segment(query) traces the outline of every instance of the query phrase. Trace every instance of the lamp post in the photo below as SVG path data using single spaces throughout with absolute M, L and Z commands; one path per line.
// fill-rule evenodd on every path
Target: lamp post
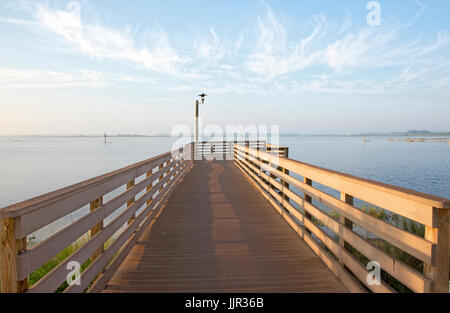
M 195 115 L 195 123 L 194 128 L 195 144 L 197 148 L 198 142 L 198 131 L 199 133 L 198 127 L 199 109 L 199 100 L 196 100 Z M 205 98 L 207 95 L 203 93 L 198 96 L 201 97 L 202 104 L 204 104 Z
M 199 108 L 199 102 L 200 101 L 196 100 L 195 115 L 195 119 L 194 124 L 195 122 L 194 129 L 194 133 L 195 139 L 194 141 L 197 146 L 198 142 L 198 126 Z

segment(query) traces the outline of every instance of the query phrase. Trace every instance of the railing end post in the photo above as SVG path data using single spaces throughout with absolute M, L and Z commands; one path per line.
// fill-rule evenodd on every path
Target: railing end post
M 15 237 L 15 230 L 16 218 L 0 218 L 0 251 L 1 291 L 3 293 L 24 293 L 28 288 L 28 277 L 20 281 L 17 280 L 17 254 L 24 252 L 27 248 L 27 238 L 17 239 Z
M 450 241 L 449 239 L 450 233 L 449 229 L 450 225 L 449 220 L 450 210 L 441 208 L 433 208 L 437 223 L 436 228 L 425 226 L 425 239 L 426 239 L 436 244 L 435 260 L 434 265 L 424 264 L 424 274 L 432 280 L 431 288 L 430 292 L 437 293 L 449 293 L 449 276 L 450 254 Z

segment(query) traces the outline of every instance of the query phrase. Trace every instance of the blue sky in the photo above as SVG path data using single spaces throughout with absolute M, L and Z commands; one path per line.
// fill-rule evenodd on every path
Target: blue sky
M 450 1 L 378 1 L 381 9 L 381 25 L 367 25 L 368 1 L 244 1 L 240 0 L 142 1 L 99 0 L 93 1 L 3 1 L 0 5 L 0 135 L 15 134 L 83 134 L 118 133 L 150 134 L 167 133 L 177 124 L 192 124 L 193 104 L 198 93 L 205 91 L 209 96 L 201 112 L 205 124 L 278 124 L 281 132 L 315 133 L 350 133 L 372 131 L 395 131 L 413 129 L 449 130 L 450 98 Z

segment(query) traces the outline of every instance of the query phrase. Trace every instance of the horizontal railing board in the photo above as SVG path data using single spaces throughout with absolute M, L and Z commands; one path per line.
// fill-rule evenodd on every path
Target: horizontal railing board
M 355 248 L 371 260 L 376 260 L 380 262 L 383 269 L 415 292 L 425 292 L 429 289 L 431 282 L 427 277 L 408 266 L 402 262 L 393 258 L 380 249 L 371 244 L 352 231 L 344 227 L 343 230 L 343 239 L 348 242 Z M 334 219 L 310 203 L 305 201 L 299 203 L 293 192 L 285 188 L 284 192 L 290 199 L 300 205 L 309 213 L 316 218 L 327 227 L 337 234 L 339 234 L 339 222 Z
M 250 157 L 241 151 L 235 151 L 236 161 L 247 167 L 257 183 L 260 190 L 270 194 L 274 199 L 283 204 L 290 213 L 294 213 L 295 217 L 303 222 L 308 229 L 313 228 L 316 235 L 327 241 L 332 240 L 323 237 L 323 235 L 329 236 L 308 219 L 305 220 L 304 216 L 300 213 L 278 193 L 273 190 L 270 185 L 280 190 L 290 199 L 295 202 L 338 235 L 340 234 L 340 224 L 325 213 L 293 192 L 286 188 L 279 182 L 271 178 L 271 176 L 264 173 L 265 170 L 272 174 L 289 183 L 293 182 L 286 179 L 291 177 L 272 167 L 264 164 L 257 159 L 247 160 Z M 380 249 L 367 242 L 361 237 L 349 229 L 344 227 L 341 234 L 344 238 L 349 243 L 370 259 L 377 259 L 381 264 L 383 269 L 415 292 L 427 292 L 430 288 L 431 280 L 400 261 L 393 258 Z M 341 257 L 349 263 L 349 268 L 353 268 L 357 275 L 362 279 L 367 276 L 367 270 L 351 255 L 347 252 L 339 251 L 343 248 L 333 240 L 333 243 L 328 242 L 327 246 L 336 254 L 341 252 Z M 383 283 L 380 287 L 367 286 L 376 292 L 392 292 L 392 288 Z M 316 234 L 319 230 L 324 234 Z M 264 182 L 261 178 L 265 178 Z
M 90 257 L 131 217 L 133 216 L 138 209 L 143 206 L 148 199 L 171 177 L 167 176 L 162 180 L 152 189 L 142 196 L 110 223 L 106 227 L 101 230 L 82 247 L 73 253 L 70 258 L 67 258 L 29 289 L 30 292 L 48 292 L 48 290 L 54 290 L 65 280 L 65 276 L 67 273 L 66 266 L 69 261 L 76 261 L 82 264 Z M 23 271 L 21 272 L 18 271 L 18 279 L 20 280 L 27 276 L 29 273 Z
M 152 221 L 159 208 L 162 204 L 162 202 L 168 195 L 173 187 L 178 183 L 178 179 L 185 173 L 189 165 L 187 161 L 177 168 L 178 172 L 172 175 L 167 186 L 163 193 L 159 193 L 152 203 L 145 208 L 133 223 L 137 227 L 133 227 L 134 234 L 133 232 L 130 236 L 130 230 L 127 229 L 128 234 L 123 236 L 119 243 L 114 242 L 111 247 L 111 251 L 108 251 L 108 256 L 103 259 L 99 265 L 94 265 L 98 268 L 102 269 L 109 262 L 114 263 L 121 255 L 126 256 L 142 233 L 147 227 L 150 221 Z M 111 263 L 104 271 L 100 273 L 100 277 L 107 278 L 106 283 L 111 276 L 105 277 L 105 274 L 109 274 L 111 267 Z M 92 270 L 87 279 L 89 283 L 97 276 L 99 272 Z M 64 292 L 79 292 L 80 288 L 71 288 Z M 112 260 L 110 259 L 117 253 L 119 254 Z M 86 273 L 83 277 L 86 279 Z M 93 285 L 89 290 L 95 285 L 95 281 Z M 118 267 L 122 261 L 116 266 Z
M 155 217 L 162 205 L 163 201 L 159 201 L 152 209 L 152 215 L 145 218 L 142 224 L 123 246 L 121 251 L 119 251 L 115 258 L 111 262 L 108 266 L 99 276 L 88 290 L 88 292 L 100 292 L 106 285 L 123 261 L 149 224 Z M 173 183 L 164 194 L 164 196 L 161 195 L 162 198 L 166 198 L 170 195 L 171 190 L 179 181 L 190 169 L 192 165 L 186 163 L 173 181 Z
M 33 210 L 22 214 L 17 219 L 15 233 L 17 238 L 21 238 L 73 212 L 106 194 L 116 189 L 139 176 L 137 173 L 137 167 L 120 173 L 116 174 L 94 184 L 86 185 L 62 196 L 57 196 L 51 201 L 45 201 L 35 206 Z M 148 170 L 153 168 L 161 162 L 167 161 L 171 159 L 170 154 L 152 161 L 151 164 L 146 164 L 149 166 Z
M 432 281 L 427 277 L 421 273 L 418 272 L 409 266 L 403 263 L 403 262 L 392 257 L 379 248 L 372 245 L 363 238 L 349 229 L 343 227 L 343 238 L 347 242 L 370 260 L 375 260 L 380 263 L 382 269 L 388 273 L 413 291 L 421 293 L 425 292 L 429 292 Z
M 432 227 L 436 226 L 435 216 L 433 208 L 450 208 L 450 200 L 378 182 L 330 170 L 293 160 L 280 157 L 275 157 L 268 153 L 245 147 L 237 146 L 237 149 L 246 152 L 251 152 L 253 156 L 257 156 L 268 161 L 274 161 L 277 165 L 322 184 L 378 206 L 382 207 L 390 211 Z
M 404 197 L 415 201 L 423 203 L 436 208 L 450 208 L 450 200 L 436 196 L 400 187 L 383 183 L 360 177 L 335 171 L 301 162 L 296 160 L 280 157 L 278 165 L 284 168 L 288 169 L 294 165 L 301 169 L 306 169 L 310 171 L 315 171 L 339 178 L 344 179 L 371 186 L 369 187 L 388 193 L 392 193 L 400 197 Z M 248 147 L 238 146 L 237 148 L 242 151 L 248 152 L 249 150 L 253 150 L 251 155 L 257 155 L 263 159 L 267 160 L 267 157 L 274 161 L 274 157 L 268 153 L 260 150 L 258 151 Z M 319 180 L 313 179 L 312 180 L 321 183 Z M 298 171 L 294 172 L 301 175 Z M 307 175 L 302 175 L 303 176 L 309 176 Z M 323 184 L 329 186 L 328 184 Z
M 431 264 L 435 264 L 435 255 L 436 245 L 432 242 L 401 229 L 374 217 L 367 213 L 362 211 L 311 186 L 304 183 L 293 177 L 265 164 L 260 164 L 264 169 L 279 177 L 289 184 L 299 189 L 324 205 L 351 220 L 363 228 L 391 243 L 408 253 L 427 263 Z M 309 203 L 288 189 L 285 191 L 288 196 L 298 201 L 297 203 L 302 206 L 311 207 Z
M 130 178 L 138 172 L 145 173 L 148 169 L 152 168 L 154 164 L 163 158 L 170 158 L 172 153 L 171 151 L 160 155 L 134 164 L 114 171 L 103 175 L 98 176 L 76 184 L 48 193 L 31 199 L 8 206 L 0 209 L 0 217 L 17 217 L 49 205 L 57 201 L 64 199 L 80 192 L 80 191 L 87 190 L 99 184 L 105 183 L 118 176 L 123 176 L 130 175 Z
M 395 292 L 392 288 L 387 285 L 381 280 L 380 285 L 369 285 L 366 280 L 367 276 L 369 273 L 365 267 L 355 258 L 346 250 L 342 248 L 339 243 L 334 240 L 327 234 L 310 220 L 306 218 L 305 221 L 305 227 L 311 231 L 336 257 L 341 256 L 342 260 L 347 267 L 370 289 L 375 292 L 380 292 L 384 293 L 389 292 Z
M 430 264 L 434 263 L 435 244 L 425 239 L 401 229 L 377 218 L 338 199 L 304 183 L 292 177 L 288 180 L 285 174 L 275 169 L 271 171 L 274 175 L 279 175 L 282 179 L 301 190 L 320 203 L 335 211 L 349 219 L 361 227 L 383 239 L 395 245 L 406 252 Z M 310 204 L 303 200 L 299 205 L 311 206 Z M 296 197 L 288 191 L 292 198 Z
M 86 287 L 91 283 L 107 264 L 110 260 L 119 250 L 132 235 L 145 218 L 147 217 L 151 219 L 152 217 L 148 215 L 155 213 L 152 210 L 153 202 L 143 210 L 132 222 L 115 240 L 109 248 L 107 249 L 94 260 L 82 274 L 83 280 L 80 285 L 76 285 L 70 286 L 64 291 L 66 293 L 83 292 Z M 175 174 L 170 177 L 170 187 L 167 187 L 169 190 L 173 185 L 176 178 Z M 154 203 L 159 201 L 158 197 L 162 196 L 164 194 L 162 193 L 155 198 Z
M 137 218 L 133 220 L 131 224 L 117 237 L 110 247 L 100 254 L 81 274 L 82 280 L 80 285 L 73 285 L 68 287 L 63 291 L 66 293 L 70 293 L 83 292 L 86 287 L 91 283 L 107 264 L 114 255 L 131 236 L 142 220 L 147 216 L 149 210 L 147 207 Z
M 417 292 L 424 292 L 428 290 L 431 282 L 427 277 L 408 266 L 402 262 L 390 256 L 380 249 L 372 245 L 351 230 L 343 227 L 343 238 L 350 244 L 369 259 L 378 261 L 384 270 L 411 289 Z M 303 201 L 305 210 L 330 229 L 339 236 L 339 222 L 334 219 L 311 204 Z M 292 192 L 286 193 L 287 189 L 283 191 L 293 201 L 300 205 L 293 197 Z M 289 212 L 296 209 L 291 206 L 290 205 Z
M 289 215 L 284 213 L 283 209 L 273 199 L 265 190 L 260 189 L 262 194 L 289 224 L 305 241 L 310 247 L 342 282 L 350 292 L 364 293 L 366 292 L 353 277 L 350 276 L 329 253 L 320 246 L 317 241 L 312 238 L 308 233 L 304 231 L 303 227 L 293 220 Z M 245 165 L 239 160 L 235 160 L 235 162 L 243 173 L 259 188 L 259 183 L 244 167 Z
M 42 206 L 30 212 L 21 214 L 17 220 L 15 238 L 21 238 L 77 210 L 93 201 L 103 195 L 114 190 L 132 180 L 135 176 L 135 168 L 132 172 L 128 172 L 119 176 L 115 176 L 112 178 L 85 189 L 79 190 L 75 193 L 63 198 L 59 199 L 53 203 Z
M 161 170 L 153 174 L 115 198 L 101 206 L 99 208 L 76 221 L 60 231 L 56 233 L 32 249 L 28 250 L 17 256 L 18 264 L 22 267 L 27 268 L 26 272 L 32 272 L 53 257 L 88 231 L 97 224 L 121 207 L 129 199 L 137 194 L 158 178 L 161 172 L 166 171 L 168 167 L 172 165 L 171 162 Z
M 27 235 L 49 224 L 54 221 L 71 213 L 86 205 L 104 195 L 120 187 L 130 181 L 153 169 L 162 163 L 167 162 L 172 158 L 168 155 L 159 159 L 155 160 L 151 163 L 141 167 L 116 176 L 110 180 L 107 180 L 89 188 L 84 188 L 77 193 L 66 197 L 47 206 L 40 208 L 29 213 L 26 213 L 17 218 L 16 238 L 21 238 L 21 236 Z
M 81 264 L 91 256 L 93 251 L 97 251 L 99 244 L 101 245 L 125 223 L 137 210 L 142 204 L 135 203 L 112 222 L 93 238 L 71 256 L 71 259 L 77 261 Z M 61 263 L 53 270 L 43 278 L 34 286 L 27 292 L 51 292 L 51 290 L 55 290 L 64 279 L 65 267 L 66 260 Z M 170 176 L 168 176 L 158 184 L 164 184 Z M 48 275 L 54 271 L 58 272 L 52 276 Z M 153 194 L 157 191 L 155 189 L 148 192 Z M 80 251 L 84 248 L 89 251 Z M 97 243 L 91 243 L 96 239 Z M 145 195 L 139 199 L 142 200 Z M 86 249 L 89 244 L 92 245 Z

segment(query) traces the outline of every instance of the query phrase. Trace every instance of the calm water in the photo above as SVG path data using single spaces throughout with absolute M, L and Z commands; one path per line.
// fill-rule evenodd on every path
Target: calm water
M 412 143 L 404 141 L 404 138 L 395 138 L 391 141 L 386 137 L 378 137 L 366 138 L 371 141 L 364 144 L 362 137 L 305 137 L 285 138 L 280 139 L 282 145 L 288 146 L 290 157 L 307 163 L 374 180 L 439 196 L 450 199 L 450 144 L 439 142 L 416 142 Z
M 109 138 L 105 145 L 103 138 L 90 137 L 72 138 L 68 137 L 50 138 L 0 138 L 0 207 L 11 204 L 85 180 L 165 152 L 169 151 L 176 139 L 172 138 L 125 137 Z M 311 137 L 282 137 L 279 144 L 289 146 L 289 157 L 308 163 L 359 176 L 443 197 L 450 198 L 450 146 L 446 143 L 425 142 L 408 143 L 399 138 L 392 141 L 384 137 L 366 138 L 371 141 L 364 144 L 361 137 Z M 64 223 L 55 228 L 62 227 Z

